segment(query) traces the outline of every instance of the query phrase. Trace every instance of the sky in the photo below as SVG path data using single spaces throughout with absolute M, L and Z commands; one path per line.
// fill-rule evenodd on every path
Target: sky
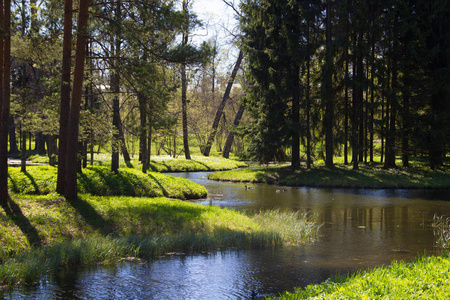
M 235 14 L 234 11 L 221 0 L 193 0 L 193 9 L 197 14 L 199 19 L 203 21 L 205 28 L 197 33 L 202 36 L 206 39 L 215 35 L 219 35 L 219 37 L 224 38 L 227 36 L 226 29 L 225 31 L 224 27 L 231 30 L 237 26 L 237 22 L 234 18 Z M 234 2 L 238 3 L 238 0 L 234 0 Z M 233 0 L 229 0 L 227 1 L 233 2 Z
M 219 67 L 223 69 L 227 71 L 234 62 L 238 52 L 237 48 L 233 44 L 233 37 L 226 31 L 231 31 L 238 32 L 236 30 L 238 23 L 236 19 L 234 10 L 227 5 L 221 0 L 193 0 L 193 9 L 197 14 L 198 18 L 203 22 L 204 28 L 197 31 L 193 41 L 196 43 L 200 43 L 216 36 L 220 54 L 223 58 L 223 64 Z M 240 0 L 226 0 L 229 2 L 234 2 L 237 7 Z

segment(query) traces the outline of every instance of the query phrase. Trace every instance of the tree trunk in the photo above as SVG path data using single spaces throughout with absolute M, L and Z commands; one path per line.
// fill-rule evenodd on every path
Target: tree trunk
M 291 167 L 294 171 L 300 168 L 300 132 L 299 134 L 300 126 L 300 88 L 301 90 L 300 83 L 300 68 L 297 66 L 292 66 L 293 69 L 291 75 L 293 81 L 294 89 L 293 87 L 294 93 L 292 100 L 292 150 Z
M 389 114 L 389 127 L 387 131 L 386 146 L 385 157 L 385 161 L 384 168 L 392 168 L 396 167 L 395 156 L 395 146 L 396 140 L 395 136 L 396 128 L 397 99 L 397 59 L 396 55 L 394 55 L 392 55 L 392 72 L 390 93 L 388 95 L 388 100 L 390 109 Z M 395 53 L 397 46 L 397 40 L 394 32 L 393 37 L 392 53 L 393 51 Z
M 229 154 L 234 140 L 234 134 L 233 130 L 230 130 L 225 143 L 222 156 L 225 158 L 229 158 Z M 243 115 L 245 108 L 245 106 L 241 104 L 239 108 L 234 121 L 233 124 L 234 127 L 238 126 Z
M 186 64 L 182 63 L 181 69 L 182 91 L 181 99 L 182 101 L 182 117 L 183 137 L 183 141 L 185 156 L 186 159 L 191 159 L 190 150 L 189 151 L 188 130 L 187 109 L 187 87 L 186 68 Z
M 325 115 L 324 119 L 325 135 L 325 148 L 326 152 L 325 159 L 325 164 L 328 168 L 332 168 L 334 164 L 333 161 L 333 117 L 334 113 L 333 104 L 333 92 L 332 79 L 333 69 L 332 44 L 331 19 L 331 0 L 327 0 L 326 19 L 326 54 L 325 63 L 323 71 L 323 96 L 325 103 Z
M 208 138 L 206 146 L 203 152 L 203 156 L 209 156 L 212 145 L 215 138 L 221 117 L 227 101 L 228 101 L 232 87 L 243 58 L 243 53 L 244 52 L 240 51 L 235 65 L 230 77 L 222 100 L 218 107 L 212 127 L 211 132 Z
M 65 188 L 64 193 L 66 198 L 72 200 L 77 198 L 77 149 L 79 129 L 79 120 L 81 104 L 83 78 L 85 63 L 85 49 L 87 37 L 87 29 L 89 0 L 79 0 L 78 29 L 76 46 L 75 64 L 72 94 L 72 100 L 68 125 L 67 145 L 66 152 Z
M 64 5 L 64 27 L 63 46 L 62 69 L 61 95 L 60 114 L 60 118 L 59 123 L 60 127 L 59 132 L 59 140 L 58 163 L 57 185 L 56 190 L 58 194 L 64 194 L 66 158 L 67 140 L 67 131 L 70 112 L 70 96 L 71 64 L 72 42 L 72 36 L 73 0 L 65 0 Z
M 119 158 L 120 136 L 121 127 L 120 120 L 120 102 L 119 98 L 120 92 L 120 80 L 118 68 L 119 68 L 118 56 L 120 55 L 121 41 L 119 34 L 113 34 L 111 45 L 111 54 L 113 61 L 113 69 L 111 77 L 111 90 L 114 94 L 112 106 L 113 110 L 113 131 L 114 129 L 112 144 L 112 152 L 111 167 L 111 171 L 117 174 L 119 167 Z M 116 21 L 120 22 L 121 8 L 121 4 L 120 0 L 117 0 L 115 9 L 115 13 Z
M 26 146 L 26 135 L 25 131 L 22 130 L 21 133 L 21 172 L 26 172 L 26 158 L 27 160 L 26 153 L 27 155 Z
M 140 118 L 140 131 L 139 148 L 140 150 L 139 157 L 142 164 L 142 170 L 144 174 L 148 170 L 147 153 L 148 149 L 147 148 L 147 130 L 148 126 L 147 121 L 147 108 L 145 99 L 143 95 L 139 93 L 138 95 Z
M 10 0 L 0 0 L 0 20 L 4 22 L 0 26 L 2 27 L 3 35 L 0 39 L 0 55 L 3 59 L 0 59 L 0 74 L 3 79 L 0 83 L 1 88 L 0 95 L 1 99 L 0 103 L 1 108 L 0 115 L 0 206 L 7 206 L 8 196 L 8 165 L 7 161 L 8 147 L 7 143 L 8 141 L 8 128 L 10 109 L 10 76 L 11 48 L 10 37 L 11 33 L 10 28 L 11 18 L 11 5 Z
M 14 118 L 11 114 L 9 120 L 9 144 L 10 146 L 9 153 L 13 154 L 17 154 L 19 152 L 17 144 L 16 132 L 16 128 Z

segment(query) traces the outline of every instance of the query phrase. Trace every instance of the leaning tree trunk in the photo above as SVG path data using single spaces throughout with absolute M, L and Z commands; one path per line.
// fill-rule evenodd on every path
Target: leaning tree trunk
M 205 148 L 202 155 L 209 156 L 212 145 L 216 135 L 220 120 L 224 110 L 227 101 L 228 101 L 232 87 L 243 58 L 243 53 L 244 52 L 240 51 L 235 65 L 230 77 L 222 100 L 218 107 L 209 137 Z
M 223 151 L 223 157 L 225 158 L 229 158 L 229 153 L 234 140 L 234 134 L 233 130 L 230 130 L 225 143 Z M 233 125 L 234 127 L 239 125 L 241 119 L 243 115 L 245 108 L 245 106 L 241 104 L 235 118 Z

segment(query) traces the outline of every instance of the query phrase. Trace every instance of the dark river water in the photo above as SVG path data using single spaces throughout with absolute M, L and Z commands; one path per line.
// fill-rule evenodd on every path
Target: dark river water
M 19 286 L 10 291 L 0 291 L 0 298 L 11 299 L 251 299 L 251 291 L 256 291 L 259 296 L 274 295 L 310 284 L 319 283 L 336 274 L 343 274 L 388 264 L 394 260 L 411 261 L 423 254 L 431 255 L 437 253 L 431 222 L 435 214 L 450 216 L 450 190 L 366 190 L 342 189 L 284 188 L 267 185 L 252 185 L 253 189 L 246 189 L 244 184 L 208 181 L 205 172 L 195 173 L 181 173 L 172 175 L 186 177 L 205 186 L 209 193 L 208 198 L 196 202 L 206 205 L 216 205 L 238 210 L 291 209 L 306 211 L 317 216 L 321 225 L 317 240 L 310 244 L 271 250 L 243 251 L 231 250 L 206 254 L 170 256 L 144 262 L 122 262 L 113 266 L 61 271 L 53 277 L 31 286 Z

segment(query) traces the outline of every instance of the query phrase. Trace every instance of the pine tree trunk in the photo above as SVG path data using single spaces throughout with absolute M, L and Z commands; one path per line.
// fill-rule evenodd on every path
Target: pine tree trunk
M 11 114 L 10 116 L 9 121 L 9 143 L 10 147 L 9 152 L 12 154 L 16 154 L 19 152 L 17 144 L 16 129 L 14 118 Z
M 294 89 L 294 94 L 292 98 L 292 117 L 291 115 L 292 121 L 292 149 L 291 168 L 295 170 L 300 169 L 300 136 L 299 132 L 300 124 L 300 74 L 299 75 L 300 69 L 298 66 L 293 66 L 292 74 L 291 74 L 293 81 Z
M 1 67 L 0 68 L 0 74 L 3 78 L 0 84 L 1 88 L 0 95 L 1 99 L 0 104 L 1 108 L 0 115 L 0 206 L 6 206 L 8 201 L 8 165 L 7 161 L 8 147 L 7 143 L 8 141 L 8 127 L 10 111 L 10 76 L 11 48 L 10 37 L 11 33 L 10 28 L 11 18 L 11 5 L 10 0 L 0 1 L 0 8 L 1 12 L 0 19 L 4 23 L 0 25 L 2 27 L 3 35 L 0 44 L 0 56 L 2 57 L 0 60 Z
M 333 117 L 334 113 L 333 104 L 333 88 L 332 83 L 333 65 L 332 50 L 331 15 L 331 0 L 327 0 L 326 23 L 326 55 L 323 78 L 323 96 L 325 103 L 325 115 L 324 119 L 325 135 L 325 145 L 326 151 L 325 160 L 326 158 L 325 164 L 328 168 L 332 168 L 334 164 L 333 163 Z
M 66 154 L 65 186 L 64 193 L 66 199 L 73 200 L 77 198 L 77 155 L 78 145 L 79 123 L 81 104 L 83 79 L 85 63 L 85 49 L 87 37 L 87 28 L 89 0 L 79 0 L 78 28 L 75 58 L 75 65 L 73 81 L 72 98 L 68 126 L 68 130 Z
M 59 123 L 60 127 L 59 132 L 59 140 L 58 163 L 57 185 L 56 190 L 58 194 L 64 194 L 65 176 L 66 159 L 67 133 L 68 123 L 70 112 L 70 88 L 71 66 L 72 40 L 72 22 L 73 14 L 72 12 L 73 0 L 65 0 L 64 5 L 64 26 L 63 47 L 62 70 L 60 117 Z
M 181 102 L 182 100 L 182 117 L 183 137 L 183 141 L 185 156 L 186 159 L 191 159 L 190 150 L 189 151 L 188 130 L 187 109 L 187 87 L 186 68 L 186 64 L 182 63 L 181 69 L 182 89 Z

